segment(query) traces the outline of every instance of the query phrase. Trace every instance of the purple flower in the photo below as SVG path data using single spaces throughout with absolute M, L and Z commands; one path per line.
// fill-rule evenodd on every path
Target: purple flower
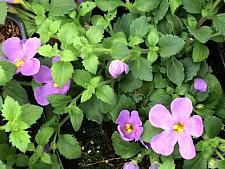
M 159 168 L 159 164 L 155 162 L 148 168 L 151 169 L 158 169 Z
M 81 3 L 85 1 L 83 0 L 76 0 L 78 1 L 76 2 L 81 4 Z
M 13 3 L 14 0 L 0 0 L 1 3 L 1 1 L 9 3 Z
M 156 105 L 152 107 L 149 113 L 149 120 L 151 124 L 155 127 L 164 129 L 163 132 L 155 136 L 151 140 L 151 147 L 156 153 L 161 154 L 167 156 L 173 153 L 175 144 L 178 142 L 179 146 L 179 150 L 181 155 L 184 159 L 193 159 L 196 155 L 195 147 L 193 143 L 192 136 L 198 137 L 202 135 L 203 131 L 203 127 L 202 118 L 197 115 L 190 117 L 193 109 L 192 103 L 189 98 L 177 98 L 172 101 L 171 105 L 171 109 L 172 115 L 170 113 L 164 106 L 160 104 L 156 104 Z
M 129 66 L 121 61 L 119 60 L 115 60 L 111 62 L 109 66 L 109 72 L 114 78 L 118 78 L 124 71 L 126 75 L 127 73 L 128 75 L 129 70 Z
M 123 167 L 123 169 L 139 169 L 138 165 L 134 164 L 136 163 L 130 162 L 126 162 Z
M 202 92 L 206 92 L 207 90 L 207 84 L 205 80 L 200 78 L 196 78 L 194 81 L 194 89 L 197 91 Z
M 40 61 L 34 57 L 37 52 L 38 49 L 41 45 L 41 43 L 39 39 L 37 38 L 30 38 L 24 41 L 25 40 L 21 40 L 17 37 L 12 37 L 3 42 L 2 47 L 3 52 L 6 56 L 8 61 L 16 65 L 17 69 L 17 73 L 21 72 L 23 75 L 28 76 L 36 74 L 39 70 L 40 66 Z
M 38 87 L 34 90 L 34 94 L 35 98 L 38 103 L 39 104 L 43 106 L 48 105 L 49 103 L 47 99 L 48 96 L 54 94 L 66 94 L 69 89 L 70 85 L 70 81 L 66 83 L 65 87 L 59 88 L 55 82 L 53 81 L 51 71 L 49 67 L 41 65 L 39 72 L 33 76 L 34 80 L 38 83 L 44 83 L 44 85 L 40 87 Z
M 52 63 L 54 63 L 60 61 L 60 57 L 58 56 L 56 56 L 52 58 Z
M 132 111 L 130 116 L 130 112 L 127 110 L 122 110 L 116 122 L 117 125 L 118 123 L 118 127 L 117 128 L 120 134 L 122 139 L 126 141 L 131 141 L 135 139 L 135 141 L 141 140 L 140 139 L 141 135 L 143 132 L 142 122 L 139 117 L 137 111 Z

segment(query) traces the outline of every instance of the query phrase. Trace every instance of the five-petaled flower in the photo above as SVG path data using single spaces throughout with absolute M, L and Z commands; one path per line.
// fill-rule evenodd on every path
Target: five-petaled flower
M 138 165 L 132 162 L 132 161 L 130 162 L 126 162 L 123 167 L 123 169 L 139 169 Z
M 132 111 L 131 113 L 127 110 L 122 110 L 116 122 L 118 125 L 118 127 L 117 128 L 120 134 L 122 139 L 126 141 L 131 141 L 135 139 L 135 141 L 141 140 L 140 139 L 141 135 L 143 132 L 142 121 L 140 119 L 137 111 Z
M 149 113 L 149 120 L 151 124 L 155 127 L 164 129 L 163 132 L 155 136 L 151 140 L 151 147 L 156 153 L 161 154 L 167 156 L 173 153 L 175 144 L 178 142 L 179 146 L 179 150 L 181 155 L 184 159 L 193 159 L 196 155 L 195 147 L 191 136 L 200 137 L 203 132 L 203 126 L 202 119 L 199 115 L 195 115 L 191 117 L 190 116 L 192 112 L 193 108 L 191 100 L 188 98 L 177 98 L 172 101 L 171 105 L 171 109 L 172 115 L 170 113 L 164 106 L 160 104 L 156 104 L 156 105 L 152 107 Z
M 198 78 L 194 79 L 194 89 L 197 91 L 202 92 L 206 92 L 207 90 L 207 84 L 205 80 L 201 78 Z
M 53 82 L 51 71 L 47 66 L 42 65 L 40 68 L 39 72 L 33 76 L 34 80 L 38 83 L 44 83 L 44 85 L 40 87 L 38 87 L 34 90 L 34 94 L 35 98 L 38 103 L 39 104 L 44 106 L 49 104 L 47 98 L 49 95 L 58 94 L 66 94 L 69 89 L 70 85 L 70 81 L 65 84 L 66 85 L 61 88 L 59 88 L 57 84 Z
M 110 63 L 109 68 L 109 72 L 113 78 L 117 78 L 123 73 L 128 74 L 129 70 L 129 66 L 125 63 L 119 60 L 114 60 Z
M 40 65 L 40 61 L 34 57 L 37 52 L 38 49 L 41 45 L 41 41 L 37 38 L 30 38 L 26 40 L 21 40 L 17 37 L 12 37 L 3 42 L 2 47 L 3 52 L 6 56 L 8 61 L 16 65 L 17 69 L 17 73 L 22 72 L 20 73 L 26 76 L 30 76 L 35 74 L 39 71 Z

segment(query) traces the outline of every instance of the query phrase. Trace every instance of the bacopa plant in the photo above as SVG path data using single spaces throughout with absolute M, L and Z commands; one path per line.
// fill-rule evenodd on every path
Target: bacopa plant
M 0 54 L 0 169 L 18 168 L 45 169 L 73 168 L 100 169 L 173 169 L 177 168 L 190 169 L 225 169 L 225 134 L 224 130 L 225 114 L 225 96 L 223 90 L 225 83 L 217 79 L 224 79 L 225 63 L 221 69 L 218 59 L 223 51 L 214 52 L 217 46 L 225 41 L 225 0 L 220 0 L 44 0 L 0 0 L 0 35 L 1 39 Z M 14 26 L 20 31 L 18 36 L 10 32 Z M 8 26 L 10 19 L 13 26 Z

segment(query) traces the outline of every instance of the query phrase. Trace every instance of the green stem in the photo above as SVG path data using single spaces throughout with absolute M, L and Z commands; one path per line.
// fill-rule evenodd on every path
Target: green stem
M 82 93 L 78 93 L 80 94 L 78 95 L 73 99 L 69 105 L 70 106 L 77 104 L 76 103 L 82 95 Z
M 23 81 L 17 81 L 23 86 L 31 86 L 33 85 L 29 82 Z
M 219 140 L 221 143 L 225 143 L 225 140 L 220 138 L 219 137 Z
M 201 27 L 204 22 L 205 22 L 207 18 L 205 17 L 201 17 L 197 24 L 197 28 Z M 212 12 L 214 10 L 216 10 L 214 9 L 218 6 L 221 1 L 222 0 L 216 0 L 212 7 L 209 11 Z
M 35 19 L 36 16 L 30 13 L 31 12 L 27 12 L 24 10 L 22 10 L 16 7 L 13 8 L 18 12 L 16 13 L 20 13 L 33 19 Z
M 114 80 L 115 79 L 111 79 L 104 81 L 100 83 L 100 87 L 101 86 L 112 83 Z
M 221 153 L 216 149 L 215 151 L 217 155 L 222 159 L 220 160 L 225 160 L 225 159 Z
M 99 53 L 104 52 L 108 52 L 108 54 L 111 50 L 112 49 L 102 48 L 94 48 L 94 52 L 101 52 Z

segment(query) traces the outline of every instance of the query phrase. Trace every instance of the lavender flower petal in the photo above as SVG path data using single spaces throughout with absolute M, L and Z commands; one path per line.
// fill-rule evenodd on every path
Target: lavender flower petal
M 31 38 L 27 39 L 23 45 L 24 55 L 25 57 L 30 59 L 34 57 L 41 45 L 41 43 L 40 39 L 39 39 L 35 37 L 33 38 Z
M 189 134 L 196 137 L 200 137 L 203 133 L 203 124 L 202 119 L 199 115 L 195 115 L 193 116 L 186 121 L 184 125 L 185 125 L 185 131 Z
M 52 82 L 52 80 L 51 69 L 46 66 L 42 65 L 41 65 L 38 73 L 34 75 L 33 76 L 34 80 L 38 83 L 45 83 Z
M 200 78 L 196 78 L 194 81 L 194 89 L 197 91 L 202 92 L 206 92 L 207 90 L 207 84 L 205 80 Z
M 183 158 L 189 160 L 195 157 L 196 156 L 196 152 L 195 147 L 193 141 L 191 137 L 191 135 L 183 133 L 183 134 L 180 135 L 178 140 L 179 148 L 180 153 Z
M 125 125 L 130 119 L 130 112 L 127 110 L 122 110 L 119 115 L 119 116 L 116 121 L 116 124 L 123 125 Z
M 26 76 L 30 76 L 35 74 L 38 73 L 40 66 L 40 61 L 38 59 L 34 58 L 30 59 L 25 60 L 24 64 L 20 69 L 21 73 Z
M 151 139 L 151 147 L 156 153 L 166 156 L 171 155 L 174 149 L 174 147 L 177 142 L 178 138 L 176 133 L 172 130 L 167 130 L 155 136 Z
M 17 59 L 21 59 L 23 58 L 23 54 L 22 45 L 20 39 L 17 37 L 13 37 L 8 39 L 2 43 L 2 50 L 3 52 L 7 57 L 10 61 L 16 61 Z
M 139 169 L 138 165 L 134 164 L 136 163 L 130 162 L 126 162 L 123 167 L 123 169 Z
M 152 107 L 149 113 L 149 120 L 151 124 L 155 127 L 164 129 L 166 130 L 171 128 L 174 122 L 173 118 L 169 111 L 162 105 L 161 104 L 157 104 L 153 107 Z
M 185 120 L 189 118 L 191 114 L 193 109 L 192 102 L 189 98 L 177 98 L 173 100 L 171 104 L 171 109 L 172 115 L 177 121 L 181 121 Z

